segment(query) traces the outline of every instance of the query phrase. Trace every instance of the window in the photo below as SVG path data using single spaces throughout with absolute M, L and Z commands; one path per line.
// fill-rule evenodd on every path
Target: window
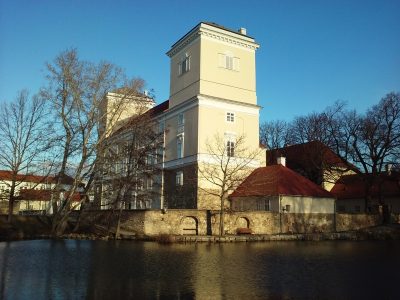
M 180 62 L 178 67 L 179 71 L 178 70 L 179 75 L 183 75 L 184 74 L 190 70 L 190 56 L 186 53 L 185 55 Z
M 160 133 L 164 132 L 165 128 L 165 121 L 160 121 L 159 126 L 159 133 Z
M 185 122 L 184 118 L 184 114 L 182 113 L 181 112 L 178 116 L 178 126 L 184 125 L 184 120 Z
M 224 68 L 228 70 L 239 71 L 239 68 L 240 60 L 238 57 L 234 57 L 232 53 L 227 51 L 228 52 L 223 53 L 219 53 L 219 67 Z
M 153 188 L 153 179 L 152 178 L 148 178 L 147 181 L 147 190 L 152 190 Z
M 354 211 L 356 212 L 360 212 L 361 210 L 361 209 L 360 205 L 356 205 Z
M 182 186 L 183 184 L 183 171 L 178 171 L 176 174 L 176 185 L 178 186 Z
M 182 113 L 181 112 L 178 116 L 178 123 L 177 132 L 178 134 L 182 134 L 184 131 L 184 122 L 185 124 L 184 114 Z
M 178 136 L 177 139 L 177 158 L 179 159 L 183 157 L 183 136 Z
M 262 199 L 258 201 L 257 202 L 257 210 L 262 211 L 269 211 L 270 209 L 270 200 L 268 199 Z
M 228 140 L 227 143 L 227 156 L 229 157 L 233 157 L 234 155 L 234 148 L 235 144 L 234 141 L 230 140 Z
M 227 112 L 226 117 L 226 121 L 229 122 L 234 122 L 235 116 L 235 114 L 231 112 Z
M 137 190 L 143 190 L 144 188 L 144 180 L 142 179 L 138 179 L 137 184 Z
M 345 206 L 343 205 L 338 205 L 337 210 L 339 212 L 345 212 Z

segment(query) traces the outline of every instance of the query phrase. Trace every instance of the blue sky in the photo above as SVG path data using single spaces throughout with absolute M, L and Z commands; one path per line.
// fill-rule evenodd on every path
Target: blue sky
M 290 120 L 295 116 L 321 110 L 338 99 L 348 101 L 350 107 L 362 112 L 390 91 L 400 91 L 400 1 L 283 1 L 250 0 L 210 1 L 175 1 L 125 1 L 29 0 L 0 0 L 0 100 L 12 100 L 19 89 L 27 88 L 34 94 L 44 82 L 45 62 L 50 61 L 63 50 L 73 47 L 77 48 L 82 59 L 93 61 L 108 60 L 124 68 L 128 75 L 141 77 L 146 80 L 148 89 L 154 89 L 158 104 L 169 97 L 169 59 L 165 54 L 174 42 L 201 21 L 211 21 L 233 29 L 245 27 L 261 46 L 257 53 L 257 86 L 258 104 L 263 107 L 261 114 L 261 121 L 279 119 Z

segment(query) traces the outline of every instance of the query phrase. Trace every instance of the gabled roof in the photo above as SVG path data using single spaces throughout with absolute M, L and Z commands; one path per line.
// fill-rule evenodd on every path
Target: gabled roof
M 283 195 L 316 197 L 333 198 L 333 195 L 319 186 L 299 174 L 288 168 L 281 165 L 272 165 L 254 170 L 230 196 L 231 197 L 263 196 L 274 196 Z
M 341 158 L 335 153 L 327 146 L 321 142 L 317 141 L 312 141 L 305 143 L 292 145 L 280 148 L 267 151 L 267 164 L 270 165 L 276 164 L 276 158 L 282 156 L 286 157 L 287 165 L 290 168 L 295 169 L 299 167 L 311 167 L 305 164 L 311 164 L 310 160 L 313 160 L 313 164 L 319 165 L 321 167 L 324 162 L 325 165 L 329 165 L 337 167 L 348 168 L 354 170 L 357 168 Z
M 366 192 L 366 183 L 365 179 L 362 175 L 356 174 L 351 175 L 342 176 L 332 189 L 331 192 L 333 194 L 339 199 L 358 199 L 365 198 Z M 382 182 L 381 189 L 381 195 L 385 197 L 400 197 L 400 175 L 398 174 L 386 175 L 388 174 L 381 174 L 377 180 Z M 378 182 L 374 182 L 369 188 L 369 195 L 372 197 L 379 197 L 379 186 Z

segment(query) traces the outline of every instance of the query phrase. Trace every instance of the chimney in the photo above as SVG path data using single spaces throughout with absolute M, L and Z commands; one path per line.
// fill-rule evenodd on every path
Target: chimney
M 238 31 L 240 34 L 245 35 L 246 35 L 246 28 L 241 27 Z
M 282 165 L 282 166 L 286 167 L 286 157 L 280 156 L 282 157 L 278 157 L 277 159 L 277 163 L 278 165 Z

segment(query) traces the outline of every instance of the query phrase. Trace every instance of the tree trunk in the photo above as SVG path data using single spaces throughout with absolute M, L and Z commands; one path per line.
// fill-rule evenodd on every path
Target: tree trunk
M 14 204 L 14 197 L 10 195 L 9 200 L 9 205 L 8 218 L 8 222 L 11 223 L 12 219 Z
M 224 235 L 224 197 L 221 197 L 220 202 L 221 200 L 220 216 L 219 233 L 219 235 L 220 237 Z
M 15 195 L 14 197 L 15 189 L 15 181 L 13 181 L 11 185 L 9 197 L 9 205 L 8 218 L 8 222 L 11 223 L 13 214 L 14 205 Z

